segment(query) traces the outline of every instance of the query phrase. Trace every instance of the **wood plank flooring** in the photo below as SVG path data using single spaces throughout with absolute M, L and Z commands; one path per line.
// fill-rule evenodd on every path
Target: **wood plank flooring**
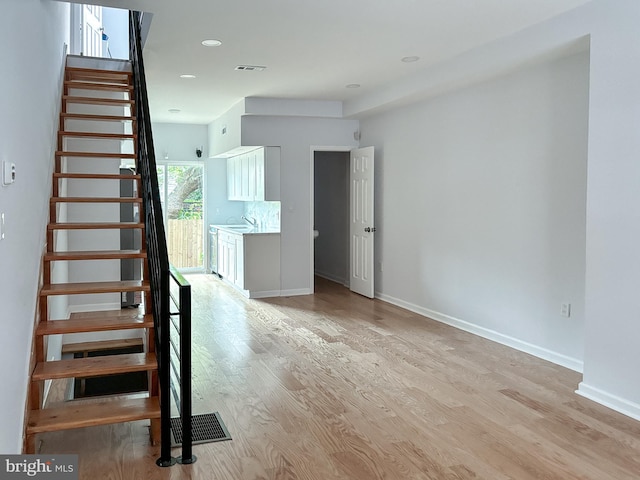
M 160 469 L 154 465 L 160 449 L 149 445 L 146 422 L 40 434 L 42 453 L 79 453 L 81 479 L 216 479 L 221 480 L 288 479 L 325 480 L 329 479 L 538 480 L 628 480 L 640 478 L 640 423 L 573 394 L 581 378 L 579 374 L 382 302 L 365 299 L 333 283 L 317 279 L 316 295 L 262 300 L 247 300 L 211 275 L 188 275 L 193 287 L 194 414 L 219 411 L 234 440 L 193 446 L 199 461 L 193 465 Z

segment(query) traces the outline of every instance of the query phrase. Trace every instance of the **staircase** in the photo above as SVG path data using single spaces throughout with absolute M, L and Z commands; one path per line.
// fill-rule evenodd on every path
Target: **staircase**
M 160 406 L 148 263 L 143 223 L 136 221 L 120 222 L 118 205 L 129 204 L 138 210 L 138 218 L 143 218 L 140 177 L 136 172 L 120 174 L 120 163 L 134 164 L 136 156 L 135 104 L 131 71 L 120 64 L 116 70 L 99 67 L 71 66 L 67 61 L 50 206 L 50 222 L 47 228 L 47 250 L 43 257 L 43 284 L 39 294 L 40 321 L 35 330 L 34 354 L 35 362 L 30 381 L 29 410 L 25 449 L 27 453 L 36 453 L 36 436 L 40 433 L 147 419 L 151 419 L 151 440 L 154 444 L 160 437 Z M 51 407 L 43 405 L 45 381 L 97 377 L 130 372 L 147 372 L 148 392 L 61 402 Z M 142 353 L 128 353 L 48 361 L 47 344 L 51 335 L 96 334 L 100 340 L 64 345 L 70 351 L 97 351 L 123 343 L 131 343 L 132 331 L 139 333 L 143 349 Z M 55 320 L 51 318 L 51 298 L 62 295 L 80 305 L 102 303 L 94 299 L 106 295 L 110 304 L 119 303 L 123 292 L 135 292 L 142 302 L 142 307 L 105 312 L 73 313 L 69 319 Z M 142 262 L 142 280 L 120 280 L 112 277 L 119 261 L 133 259 Z M 141 249 L 120 249 L 118 233 L 123 229 L 140 232 Z M 66 262 L 75 277 L 73 282 L 52 283 L 52 269 L 56 262 Z M 135 182 L 138 196 L 123 199 L 117 192 L 122 181 Z M 126 142 L 133 145 L 128 154 L 121 151 Z M 105 192 L 116 191 L 116 195 L 106 196 Z M 81 266 L 74 270 L 72 264 Z

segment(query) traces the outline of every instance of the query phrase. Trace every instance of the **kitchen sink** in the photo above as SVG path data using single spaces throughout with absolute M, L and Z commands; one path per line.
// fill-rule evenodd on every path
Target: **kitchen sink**
M 256 228 L 251 226 L 245 225 L 223 225 L 225 226 L 220 226 L 221 228 L 240 233 L 246 233 L 253 232 Z

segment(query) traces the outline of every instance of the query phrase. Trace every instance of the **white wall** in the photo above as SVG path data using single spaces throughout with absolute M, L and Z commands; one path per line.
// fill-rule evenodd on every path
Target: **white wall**
M 315 153 L 314 164 L 314 229 L 318 230 L 319 235 L 314 242 L 314 260 L 315 274 L 343 284 L 349 284 L 349 202 L 350 198 L 349 183 L 349 162 L 350 156 L 348 152 L 336 152 L 320 151 Z
M 584 53 L 513 73 L 469 88 L 364 120 L 361 124 L 362 144 L 376 146 L 377 176 L 376 194 L 377 262 L 383 262 L 384 271 L 376 270 L 376 292 L 384 299 L 458 325 L 468 322 L 473 330 L 580 370 L 583 355 L 588 88 L 588 53 Z M 572 303 L 571 319 L 560 317 L 560 303 Z
M 249 145 L 243 142 L 241 122 L 242 122 L 242 116 L 245 112 L 245 100 L 243 99 L 234 105 L 223 115 L 208 125 L 208 151 L 210 156 L 214 156 L 225 153 L 242 145 Z
M 165 161 L 165 155 L 168 155 L 168 161 L 173 162 L 203 162 L 208 156 L 208 129 L 207 125 L 182 124 L 166 123 L 152 123 L 152 129 L 156 159 L 157 162 Z M 203 152 L 201 158 L 197 157 L 196 152 L 196 148 L 202 148 Z
M 640 74 L 640 2 L 630 0 L 596 1 L 592 10 L 594 21 L 591 42 L 591 65 L 589 159 L 587 216 L 586 331 L 584 379 L 580 386 L 579 393 L 640 419 L 640 297 L 638 293 L 640 282 L 640 86 Z
M 353 135 L 358 129 L 358 121 L 351 120 L 320 118 L 261 116 L 245 116 L 242 120 L 242 145 L 281 146 L 281 289 L 283 295 L 304 294 L 312 292 L 312 265 L 313 251 L 312 246 L 311 203 L 311 182 L 312 146 L 335 146 L 358 147 Z
M 586 230 L 584 351 L 584 381 L 579 385 L 578 393 L 640 420 L 640 384 L 638 380 L 640 335 L 638 288 L 640 281 L 640 197 L 638 161 L 640 154 L 640 85 L 637 81 L 640 75 L 640 3 L 635 0 L 594 0 L 581 7 L 422 71 L 380 91 L 364 95 L 346 103 L 344 109 L 347 115 L 369 115 L 395 105 L 403 105 L 490 77 L 523 64 L 579 47 L 587 41 L 590 45 Z M 396 139 L 408 140 L 400 135 Z M 389 262 L 385 260 L 385 271 Z
M 63 53 L 63 43 L 68 41 L 68 4 L 35 0 L 5 0 L 0 7 L 0 61 L 6 74 L 0 75 L 0 103 L 3 113 L 0 117 L 0 131 L 4 133 L 0 145 L 0 161 L 15 161 L 17 168 L 17 179 L 14 185 L 0 188 L 0 212 L 6 213 L 6 238 L 0 242 L 0 303 L 2 311 L 0 318 L 3 333 L 0 337 L 0 364 L 4 365 L 0 398 L 0 453 L 17 453 L 21 451 L 24 414 L 32 337 L 42 254 L 45 240 L 45 228 L 48 218 L 48 202 L 51 190 L 51 176 L 60 102 Z

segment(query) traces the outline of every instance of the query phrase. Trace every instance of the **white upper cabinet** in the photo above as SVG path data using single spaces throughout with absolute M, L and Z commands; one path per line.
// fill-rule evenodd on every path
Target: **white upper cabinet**
M 258 148 L 227 159 L 227 183 L 229 200 L 248 201 L 280 201 L 280 147 L 258 147 Z

